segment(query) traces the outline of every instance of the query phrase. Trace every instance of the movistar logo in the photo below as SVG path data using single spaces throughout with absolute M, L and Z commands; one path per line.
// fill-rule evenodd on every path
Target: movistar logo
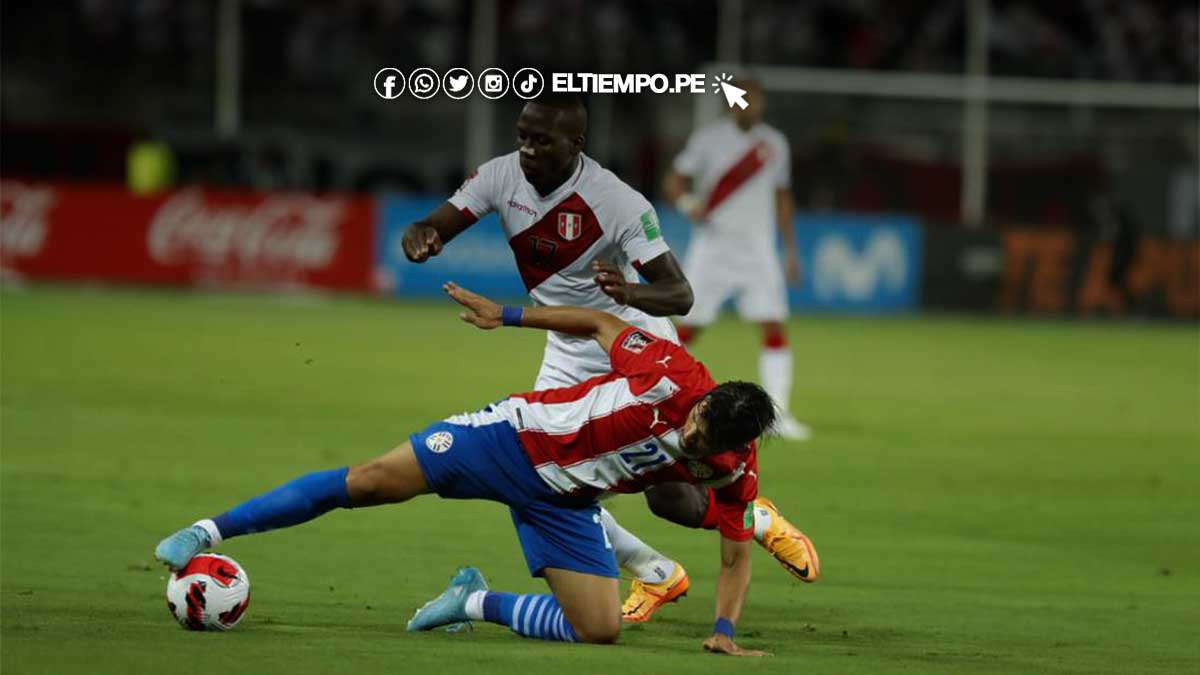
M 816 297 L 823 300 L 845 299 L 855 301 L 868 301 L 881 290 L 897 293 L 905 289 L 909 282 L 910 273 L 904 240 L 896 231 L 885 228 L 874 231 L 861 252 L 857 251 L 849 239 L 837 233 L 821 239 L 814 254 L 814 276 L 813 291 Z

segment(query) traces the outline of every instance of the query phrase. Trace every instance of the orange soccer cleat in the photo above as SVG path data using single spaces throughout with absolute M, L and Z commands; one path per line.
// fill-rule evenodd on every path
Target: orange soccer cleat
M 764 510 L 772 519 L 760 543 L 791 575 L 804 582 L 813 582 L 819 577 L 820 571 L 819 557 L 811 540 L 783 517 L 773 503 L 768 498 L 760 497 L 754 501 L 755 510 Z
M 634 579 L 629 594 L 622 607 L 622 617 L 625 622 L 647 622 L 659 608 L 668 603 L 677 601 L 686 594 L 690 586 L 690 581 L 685 569 L 676 562 L 673 574 L 666 581 L 659 583 L 649 583 Z

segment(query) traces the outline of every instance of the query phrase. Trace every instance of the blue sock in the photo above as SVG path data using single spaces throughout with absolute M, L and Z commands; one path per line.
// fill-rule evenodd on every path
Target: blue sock
M 343 468 L 307 474 L 236 506 L 213 519 L 222 539 L 296 525 L 317 517 L 333 509 L 350 505 L 346 486 L 347 466 Z
M 549 594 L 516 594 L 493 592 L 486 592 L 483 603 L 483 617 L 485 621 L 507 626 L 522 636 L 554 641 L 578 642 L 578 638 L 573 629 L 566 619 L 555 597 Z

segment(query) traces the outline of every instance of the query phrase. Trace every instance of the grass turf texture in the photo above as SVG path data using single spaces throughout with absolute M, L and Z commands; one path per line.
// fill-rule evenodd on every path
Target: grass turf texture
M 498 590 L 542 591 L 543 584 L 528 577 L 504 507 L 423 497 L 407 505 L 334 513 L 299 528 L 233 540 L 220 548 L 247 567 L 254 597 L 243 625 L 229 634 L 191 634 L 176 626 L 164 606 L 165 573 L 150 558 L 160 537 L 299 474 L 372 457 L 428 423 L 529 387 L 540 360 L 542 335 L 509 329 L 485 334 L 460 323 L 449 303 L 317 302 L 184 294 L 38 288 L 2 296 L 2 552 L 0 669 L 7 673 L 255 673 L 701 672 L 836 673 L 1197 672 L 1200 616 L 1198 353 L 1196 326 L 804 317 L 791 322 L 797 356 L 795 406 L 817 434 L 810 444 L 770 443 L 761 454 L 762 489 L 819 545 L 825 578 L 813 586 L 796 583 L 760 550 L 738 641 L 776 654 L 753 664 L 702 654 L 699 646 L 712 624 L 717 535 L 683 529 L 653 518 L 637 495 L 608 502 L 623 523 L 690 569 L 693 591 L 647 625 L 627 628 L 616 648 L 539 643 L 487 624 L 468 634 L 406 634 L 402 628 L 416 606 L 440 591 L 457 564 L 476 563 Z M 706 332 L 695 350 L 719 379 L 755 377 L 758 342 L 753 328 L 727 319 Z

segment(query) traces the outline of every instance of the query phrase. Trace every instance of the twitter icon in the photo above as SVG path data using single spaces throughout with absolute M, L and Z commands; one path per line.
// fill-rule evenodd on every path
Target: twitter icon
M 443 89 L 448 96 L 454 99 L 460 100 L 465 98 L 472 93 L 474 86 L 474 79 L 470 72 L 463 68 L 454 68 L 447 71 L 443 77 Z

